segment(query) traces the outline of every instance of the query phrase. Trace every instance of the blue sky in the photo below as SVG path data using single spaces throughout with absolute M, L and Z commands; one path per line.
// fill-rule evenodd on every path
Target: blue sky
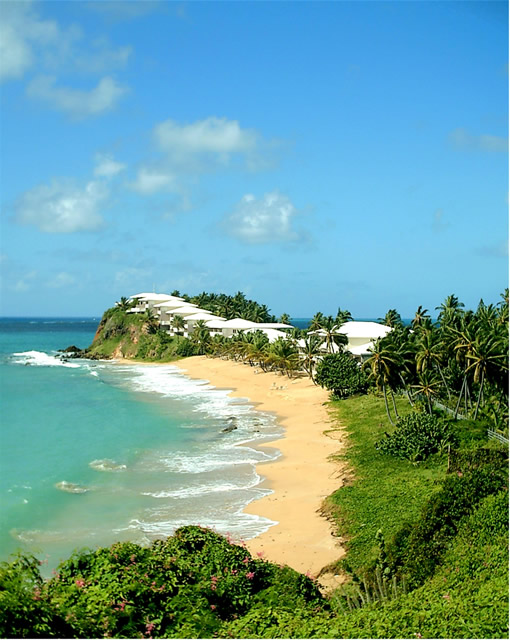
M 2 2 L 0 6 L 1 156 L 1 315 L 98 315 L 122 296 L 146 291 L 199 293 L 204 290 L 234 294 L 238 290 L 270 307 L 273 313 L 304 317 L 348 308 L 355 317 L 381 317 L 391 307 L 410 318 L 420 303 L 431 311 L 453 292 L 471 309 L 480 301 L 497 302 L 508 281 L 508 20 L 505 2 L 104 2 Z

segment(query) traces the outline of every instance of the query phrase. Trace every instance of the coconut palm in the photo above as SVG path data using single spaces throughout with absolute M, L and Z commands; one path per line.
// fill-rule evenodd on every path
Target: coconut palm
M 177 335 L 182 335 L 182 333 L 186 325 L 184 318 L 180 315 L 179 314 L 175 314 L 172 318 L 172 327 L 174 331 Z
M 280 317 L 278 321 L 279 322 L 283 324 L 290 324 L 291 322 L 291 318 L 288 313 L 283 313 Z
M 335 318 L 335 324 L 339 327 L 347 322 L 352 321 L 353 319 L 351 312 L 347 310 L 343 310 L 339 307 Z
M 416 353 L 416 370 L 419 375 L 434 369 L 439 373 L 450 401 L 451 397 L 450 391 L 443 374 L 442 367 L 444 363 L 444 349 L 438 333 L 433 330 L 431 331 L 422 331 L 417 342 Z
M 300 356 L 301 364 L 312 380 L 314 380 L 313 373 L 315 367 L 320 356 L 322 339 L 319 335 L 309 335 L 304 340 L 304 346 L 300 348 Z
M 324 314 L 323 316 L 322 312 L 317 312 L 313 317 L 310 323 L 309 328 L 310 331 L 316 331 L 322 327 L 322 323 L 324 319 Z
M 451 326 L 450 327 L 458 328 L 460 324 L 460 319 L 462 316 L 464 305 L 455 295 L 452 294 L 447 296 L 444 302 L 435 309 L 439 310 L 438 321 L 441 327 Z
M 210 350 L 212 341 L 209 329 L 208 328 L 203 320 L 201 320 L 196 322 L 191 336 L 191 340 L 196 347 L 198 355 L 204 355 Z
M 292 341 L 282 338 L 277 338 L 270 346 L 268 351 L 267 362 L 284 372 L 290 377 L 299 368 L 299 357 L 297 349 Z
M 465 372 L 473 370 L 474 374 L 474 382 L 479 384 L 479 391 L 475 410 L 474 419 L 476 420 L 478 413 L 483 392 L 484 383 L 488 373 L 490 374 L 492 368 L 498 369 L 499 368 L 508 369 L 507 360 L 507 354 L 501 352 L 501 343 L 498 338 L 489 334 L 484 335 L 479 333 L 474 341 L 471 352 L 465 355 L 470 362 Z
M 436 376 L 434 372 L 425 371 L 419 375 L 418 383 L 413 385 L 416 390 L 414 395 L 424 395 L 427 401 L 428 412 L 432 415 L 432 398 L 438 394 L 441 386 L 441 382 Z
M 389 309 L 386 313 L 384 318 L 379 318 L 379 322 L 381 322 L 385 325 L 394 328 L 400 326 L 404 326 L 400 314 L 394 309 Z
M 327 352 L 332 354 L 335 350 L 335 346 L 339 349 L 348 343 L 348 337 L 344 334 L 338 333 L 338 328 L 332 316 L 322 317 L 322 322 L 318 334 L 323 336 Z
M 159 326 L 159 321 L 157 317 L 151 308 L 147 308 L 143 314 L 144 323 L 144 327 L 147 333 L 154 334 L 157 330 Z
M 416 329 L 424 324 L 426 320 L 430 320 L 430 315 L 427 314 L 428 310 L 423 308 L 421 304 L 416 311 L 413 319 L 411 323 L 413 329 Z
M 389 409 L 387 395 L 387 390 L 389 387 L 393 397 L 392 388 L 394 388 L 401 362 L 400 358 L 393 345 L 386 343 L 379 339 L 370 350 L 373 355 L 362 365 L 371 370 L 369 376 L 375 381 L 377 388 L 383 391 L 386 410 L 390 423 L 394 425 Z M 394 402 L 394 410 L 396 406 Z M 397 419 L 399 414 L 396 414 Z
M 133 301 L 124 296 L 123 295 L 117 303 L 116 301 L 116 307 L 117 307 L 123 311 L 126 311 L 133 307 L 136 303 Z

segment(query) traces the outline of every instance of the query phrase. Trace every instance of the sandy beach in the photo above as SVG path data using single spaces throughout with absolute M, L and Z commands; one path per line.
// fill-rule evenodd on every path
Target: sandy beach
M 340 558 L 345 553 L 327 519 L 321 515 L 322 500 L 341 486 L 343 473 L 340 464 L 328 458 L 341 450 L 343 433 L 339 425 L 331 421 L 325 404 L 328 399 L 328 392 L 316 386 L 307 378 L 292 379 L 273 373 L 265 373 L 256 368 L 240 363 L 202 356 L 197 356 L 173 363 L 190 377 L 207 380 L 216 387 L 233 389 L 232 396 L 249 398 L 257 409 L 275 413 L 285 430 L 284 436 L 270 444 L 279 448 L 282 455 L 277 461 L 258 465 L 257 471 L 264 479 L 264 486 L 271 488 L 273 493 L 248 505 L 246 511 L 279 522 L 263 534 L 247 542 L 247 546 L 253 555 L 262 554 L 265 559 L 281 564 L 285 564 L 301 572 L 317 576 L 323 567 Z M 327 575 L 319 580 L 323 586 L 330 587 L 342 581 L 341 576 Z

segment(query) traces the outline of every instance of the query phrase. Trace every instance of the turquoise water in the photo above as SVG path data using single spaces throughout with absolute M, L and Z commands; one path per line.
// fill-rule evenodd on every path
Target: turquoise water
M 277 458 L 279 452 L 271 447 L 257 447 L 282 433 L 272 415 L 254 411 L 249 402 L 228 397 L 228 390 L 212 388 L 206 381 L 190 380 L 174 366 L 119 365 L 114 363 L 79 360 L 62 361 L 56 350 L 74 344 L 81 348 L 91 343 L 98 321 L 87 319 L 52 319 L 0 320 L 0 400 L 1 404 L 0 489 L 2 508 L 0 526 L 0 560 L 17 549 L 33 552 L 52 567 L 76 548 L 103 546 L 122 539 L 147 544 L 153 539 L 172 534 L 179 525 L 200 524 L 245 540 L 265 531 L 273 522 L 243 512 L 244 505 L 269 492 L 261 487 L 256 464 Z M 237 428 L 227 433 L 222 430 L 233 424 Z

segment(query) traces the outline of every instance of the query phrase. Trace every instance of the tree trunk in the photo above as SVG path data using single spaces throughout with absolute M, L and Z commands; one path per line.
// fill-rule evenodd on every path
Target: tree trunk
M 405 382 L 401 373 L 399 373 L 399 376 L 404 388 L 406 395 L 411 406 L 414 406 L 409 390 Z
M 463 380 L 459 396 L 456 407 L 455 406 L 454 420 L 457 420 L 457 416 L 460 405 L 462 398 L 466 381 L 466 374 L 463 379 Z
M 393 405 L 394 410 L 396 418 L 397 420 L 399 417 L 398 412 L 395 400 L 394 395 L 392 391 L 390 391 Z
M 438 365 L 436 365 L 441 377 L 443 383 L 446 389 L 448 397 L 449 402 L 451 402 L 451 396 L 449 388 L 444 377 L 444 375 L 440 366 Z
M 480 384 L 480 388 L 479 392 L 475 411 L 474 420 L 476 420 L 483 391 L 484 378 L 485 372 L 483 369 Z
M 384 386 L 383 384 L 383 392 L 386 410 L 388 417 L 389 420 L 393 427 L 395 424 L 392 419 L 390 414 L 387 397 L 385 384 Z

